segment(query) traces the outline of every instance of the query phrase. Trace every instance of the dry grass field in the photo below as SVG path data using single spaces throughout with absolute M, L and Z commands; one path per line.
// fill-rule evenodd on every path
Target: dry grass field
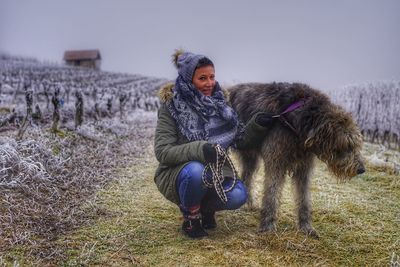
M 177 208 L 165 200 L 157 190 L 153 180 L 153 174 L 156 164 L 150 146 L 148 153 L 144 153 L 138 164 L 128 165 L 118 171 L 119 178 L 97 194 L 96 203 L 106 211 L 103 216 L 99 216 L 88 225 L 52 241 L 53 245 L 65 251 L 65 257 L 45 262 L 34 258 L 21 256 L 27 247 L 16 247 L 2 259 L 4 265 L 18 263 L 22 266 L 36 265 L 83 266 L 398 266 L 400 253 L 400 177 L 370 165 L 366 174 L 357 177 L 346 183 L 338 183 L 327 171 L 325 165 L 319 162 L 316 166 L 312 187 L 313 218 L 314 226 L 319 232 L 321 239 L 311 239 L 296 230 L 290 182 L 285 184 L 277 233 L 273 234 L 261 234 L 257 232 L 259 212 L 242 209 L 235 211 L 224 211 L 217 214 L 218 229 L 209 232 L 209 238 L 195 241 L 184 237 L 180 232 L 181 218 Z M 369 155 L 377 148 L 367 144 L 364 154 Z M 257 175 L 261 180 L 262 170 Z

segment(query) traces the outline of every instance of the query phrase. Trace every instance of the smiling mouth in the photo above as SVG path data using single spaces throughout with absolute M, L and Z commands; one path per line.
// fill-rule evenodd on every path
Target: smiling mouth
M 212 91 L 211 89 L 205 89 L 201 91 L 203 92 L 202 93 L 205 95 L 210 96 Z

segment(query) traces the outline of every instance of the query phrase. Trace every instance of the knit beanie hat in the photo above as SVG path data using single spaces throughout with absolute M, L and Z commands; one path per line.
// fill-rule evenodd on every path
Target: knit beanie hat
M 190 52 L 185 52 L 182 50 L 176 50 L 172 57 L 173 57 L 173 62 L 177 68 L 178 70 L 178 74 L 182 76 L 185 82 L 192 82 L 192 78 L 197 65 L 200 59 L 204 58 L 206 56 L 202 55 L 194 54 Z

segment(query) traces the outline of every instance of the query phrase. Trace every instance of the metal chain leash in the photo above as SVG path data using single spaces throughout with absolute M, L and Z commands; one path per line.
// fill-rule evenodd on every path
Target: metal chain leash
M 232 161 L 229 157 L 227 153 L 218 143 L 215 147 L 217 154 L 217 159 L 215 163 L 210 163 L 206 165 L 203 171 L 202 176 L 203 183 L 209 188 L 213 188 L 214 187 L 219 197 L 224 204 L 228 201 L 227 198 L 226 193 L 233 189 L 237 181 L 237 173 Z M 225 178 L 223 174 L 223 168 L 227 160 L 233 172 L 233 181 L 232 185 L 228 188 L 224 190 L 223 183 Z M 207 180 L 207 172 L 209 168 L 212 175 L 212 183 Z

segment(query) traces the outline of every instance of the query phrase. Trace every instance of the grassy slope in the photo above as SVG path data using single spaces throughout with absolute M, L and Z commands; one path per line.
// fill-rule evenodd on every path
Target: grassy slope
M 153 174 L 156 167 L 155 160 L 152 156 L 139 161 L 144 164 L 129 166 L 115 174 L 122 177 L 98 194 L 96 203 L 107 211 L 90 225 L 52 242 L 56 246 L 66 252 L 66 260 L 56 259 L 49 265 L 74 266 L 78 265 L 103 266 L 233 266 L 315 266 L 319 265 L 326 266 L 388 266 L 395 256 L 400 256 L 400 177 L 369 169 L 367 174 L 355 178 L 346 184 L 337 183 L 335 179 L 329 175 L 324 164 L 317 163 L 312 185 L 313 223 L 322 238 L 315 240 L 297 232 L 290 183 L 285 183 L 277 234 L 257 234 L 259 212 L 242 209 L 235 211 L 225 211 L 217 214 L 218 229 L 209 232 L 209 238 L 195 241 L 187 239 L 180 233 L 181 217 L 176 207 L 164 199 L 157 190 L 153 180 Z M 24 248 L 16 246 L 6 257 L 0 258 L 0 267 L 4 259 L 14 259 L 22 265 L 43 265 L 43 261 L 24 254 Z M 257 178 L 261 179 L 263 171 L 259 171 Z M 259 191 L 255 197 L 259 204 Z
M 173 265 L 194 266 L 278 266 L 286 265 L 297 266 L 311 265 L 334 266 L 338 265 L 371 266 L 389 266 L 394 254 L 400 256 L 400 181 L 398 176 L 392 176 L 372 170 L 366 174 L 356 178 L 345 184 L 338 183 L 328 174 L 324 164 L 317 164 L 312 186 L 313 212 L 313 222 L 321 237 L 318 241 L 297 232 L 289 183 L 285 186 L 277 234 L 260 234 L 256 232 L 260 212 L 247 210 L 225 211 L 217 214 L 218 229 L 210 232 L 210 238 L 196 241 L 185 238 L 180 232 L 181 219 L 177 208 L 163 199 L 157 190 L 152 178 L 156 163 L 153 159 L 148 159 L 143 165 L 131 167 L 121 171 L 123 178 L 105 191 L 101 192 L 99 196 L 105 206 L 116 215 L 99 219 L 90 226 L 79 230 L 59 241 L 68 249 L 68 261 L 61 264 L 66 266 L 81 264 L 114 266 L 149 265 L 169 266 Z

